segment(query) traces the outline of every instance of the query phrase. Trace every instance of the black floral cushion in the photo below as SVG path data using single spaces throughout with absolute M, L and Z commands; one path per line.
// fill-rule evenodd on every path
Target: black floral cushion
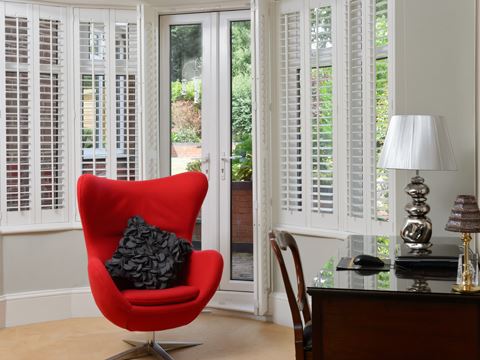
M 119 289 L 133 288 L 142 289 L 163 289 L 172 286 L 182 273 L 182 267 L 192 250 L 191 244 L 186 240 L 179 238 L 174 234 L 160 229 L 147 223 L 139 216 L 134 216 L 128 220 L 128 225 L 117 249 L 110 260 L 106 261 L 105 266 Z

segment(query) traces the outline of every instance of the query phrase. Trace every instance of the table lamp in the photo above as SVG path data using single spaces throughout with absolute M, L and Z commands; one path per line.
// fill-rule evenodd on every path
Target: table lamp
M 454 155 L 447 131 L 443 124 L 442 118 L 438 116 L 426 115 L 395 115 L 391 119 L 382 151 L 378 163 L 378 167 L 390 169 L 401 169 L 416 170 L 416 174 L 404 190 L 413 200 L 404 207 L 408 214 L 404 226 L 399 233 L 408 247 L 417 251 L 427 250 L 431 245 L 430 240 L 432 232 L 432 221 L 425 215 L 430 211 L 430 207 L 426 202 L 426 197 L 430 191 L 423 178 L 419 176 L 419 170 L 456 170 Z
M 469 253 L 469 244 L 471 240 L 471 233 L 480 233 L 480 211 L 475 197 L 470 195 L 459 195 L 456 199 L 449 218 L 445 228 L 446 231 L 460 232 L 462 233 L 462 237 L 464 249 L 462 273 L 462 284 L 453 286 L 453 291 L 463 293 L 480 292 L 480 287 L 473 285 L 473 275 L 474 275 L 470 266 Z

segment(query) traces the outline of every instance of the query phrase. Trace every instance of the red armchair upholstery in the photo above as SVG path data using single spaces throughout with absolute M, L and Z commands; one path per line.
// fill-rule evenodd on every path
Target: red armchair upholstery
M 84 175 L 79 178 L 77 189 L 78 203 L 88 255 L 88 275 L 93 296 L 98 307 L 104 316 L 119 327 L 133 331 L 158 331 L 186 325 L 196 318 L 214 294 L 219 284 L 223 268 L 223 260 L 220 254 L 215 250 L 193 251 L 186 266 L 185 283 L 178 287 L 162 290 L 118 290 L 106 269 L 104 263 L 110 258 L 117 247 L 129 218 L 135 215 L 140 215 L 149 223 L 191 241 L 196 218 L 207 191 L 208 183 L 204 174 L 191 172 L 159 179 L 144 181 L 119 181 L 96 177 L 92 175 Z M 150 341 L 150 351 L 155 344 Z M 123 357 L 113 357 L 118 360 Z M 165 354 L 166 359 L 171 358 Z

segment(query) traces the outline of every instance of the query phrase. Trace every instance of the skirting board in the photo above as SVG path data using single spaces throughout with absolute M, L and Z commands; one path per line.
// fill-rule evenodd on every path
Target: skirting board
M 272 321 L 276 324 L 291 327 L 293 326 L 292 321 L 292 317 L 291 312 L 286 294 L 282 292 L 272 292 L 269 297 L 269 311 L 272 317 Z
M 49 321 L 80 317 L 93 317 L 102 316 L 95 304 L 89 287 L 77 288 L 37 291 L 9 294 L 0 297 L 0 328 L 16 326 Z M 218 309 L 244 312 L 253 314 L 254 310 L 254 297 L 252 293 L 236 293 L 225 291 L 217 291 L 217 292 L 207 306 L 211 308 Z
M 89 287 L 81 288 L 61 289 L 38 291 L 10 294 L 5 295 L 0 297 L 0 328 L 9 327 L 34 323 L 65 319 L 77 317 L 95 317 L 101 315 L 95 304 Z

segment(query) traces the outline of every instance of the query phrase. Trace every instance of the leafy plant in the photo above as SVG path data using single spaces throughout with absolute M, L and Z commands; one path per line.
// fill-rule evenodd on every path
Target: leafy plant
M 242 142 L 241 142 L 236 145 L 232 155 L 233 155 L 232 166 L 232 181 L 251 181 L 252 179 L 253 166 L 252 161 L 252 140 L 251 136 L 245 136 Z
M 195 160 L 193 160 L 186 165 L 186 170 L 188 171 L 197 172 L 201 172 L 201 161 L 197 159 Z

